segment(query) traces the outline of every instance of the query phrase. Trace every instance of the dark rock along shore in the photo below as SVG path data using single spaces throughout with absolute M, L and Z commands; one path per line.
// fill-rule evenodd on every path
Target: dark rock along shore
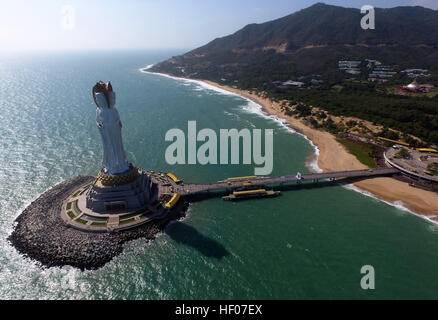
M 63 201 L 79 187 L 95 180 L 93 176 L 78 176 L 57 185 L 43 194 L 28 206 L 16 219 L 16 225 L 13 232 L 8 239 L 17 250 L 26 256 L 38 261 L 46 267 L 69 265 L 82 269 L 97 269 L 101 267 L 123 251 L 123 244 L 127 241 L 139 238 L 152 239 L 171 221 L 184 216 L 189 204 L 183 198 L 178 205 L 173 209 L 165 219 L 148 223 L 130 230 L 108 233 L 97 233 L 80 231 L 69 226 L 61 219 L 60 213 Z

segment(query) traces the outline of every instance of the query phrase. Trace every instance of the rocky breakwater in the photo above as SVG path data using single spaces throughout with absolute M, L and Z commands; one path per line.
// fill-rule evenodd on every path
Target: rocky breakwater
M 122 252 L 124 242 L 139 238 L 154 239 L 156 234 L 162 230 L 171 221 L 184 216 L 189 204 L 184 200 L 180 201 L 164 218 L 141 225 L 133 229 L 116 232 L 107 232 L 99 233 L 82 231 L 71 227 L 62 220 L 60 214 L 63 203 L 72 192 L 80 187 L 93 182 L 96 177 L 88 176 L 78 176 L 59 184 L 47 191 L 28 206 L 16 220 L 16 225 L 13 232 L 8 239 L 15 248 L 22 254 L 39 262 L 46 267 L 70 265 L 82 269 L 98 269 Z

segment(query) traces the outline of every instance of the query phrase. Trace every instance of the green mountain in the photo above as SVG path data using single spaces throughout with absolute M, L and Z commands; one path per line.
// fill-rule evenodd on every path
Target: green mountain
M 357 117 L 403 132 L 405 141 L 411 139 L 408 134 L 416 136 L 428 142 L 438 143 L 438 94 L 411 96 L 393 95 L 395 87 L 413 81 L 404 73 L 398 72 L 390 81 L 383 84 L 367 81 L 371 71 L 365 63 L 360 66 L 361 74 L 354 76 L 339 69 L 338 60 L 377 60 L 390 67 L 391 72 L 417 68 L 428 69 L 432 76 L 418 80 L 438 84 L 438 11 L 419 7 L 400 7 L 375 10 L 375 29 L 362 30 L 360 23 L 363 16 L 359 9 L 345 8 L 318 3 L 310 7 L 279 19 L 260 24 L 251 24 L 231 35 L 216 39 L 201 47 L 157 64 L 150 70 L 189 78 L 206 79 L 244 89 L 262 91 L 269 97 L 277 101 L 286 100 L 292 105 L 300 104 L 300 110 L 285 106 L 285 112 L 297 114 L 316 127 L 320 127 L 316 120 L 320 115 L 312 111 L 312 106 L 316 106 L 332 115 Z M 335 125 L 327 118 L 321 126 L 333 133 L 348 132 L 348 128 Z M 285 81 L 290 79 L 305 82 L 305 89 L 281 85 Z M 386 130 L 380 134 L 392 138 L 398 138 L 392 130 Z
M 310 7 L 276 20 L 260 24 L 251 24 L 231 35 L 216 39 L 201 47 L 180 56 L 173 57 L 154 66 L 152 70 L 169 73 L 178 76 L 216 80 L 240 80 L 242 88 L 259 87 L 268 81 L 285 80 L 295 77 L 315 74 L 336 77 L 338 60 L 352 60 L 377 59 L 386 64 L 396 65 L 400 68 L 423 68 L 438 72 L 438 11 L 419 7 L 399 7 L 388 9 L 376 9 L 376 29 L 363 30 L 359 24 L 363 16 L 358 9 L 346 8 L 319 3 Z
M 214 51 L 240 50 L 260 50 L 266 47 L 279 47 L 285 45 L 285 50 L 291 52 L 303 47 L 313 45 L 395 45 L 425 45 L 436 46 L 438 42 L 438 12 L 420 7 L 400 7 L 389 9 L 376 9 L 376 28 L 372 30 L 363 30 L 360 26 L 360 21 L 363 16 L 358 9 L 353 9 L 327 5 L 320 3 L 308 8 L 276 20 L 260 24 L 250 24 L 232 35 L 217 39 L 202 47 L 191 52 L 205 55 Z

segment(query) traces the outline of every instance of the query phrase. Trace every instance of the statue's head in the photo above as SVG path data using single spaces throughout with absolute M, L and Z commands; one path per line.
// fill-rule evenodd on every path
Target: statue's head
M 92 90 L 93 96 L 93 98 L 96 104 L 99 108 L 105 107 L 110 108 L 114 106 L 115 102 L 115 94 L 113 91 L 111 83 L 109 82 L 106 83 L 102 81 L 98 81 L 95 85 Z

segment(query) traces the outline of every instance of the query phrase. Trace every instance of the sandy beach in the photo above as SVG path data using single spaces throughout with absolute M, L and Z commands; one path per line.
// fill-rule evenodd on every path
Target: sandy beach
M 286 119 L 292 128 L 308 137 L 318 148 L 320 152 L 318 159 L 318 166 L 324 171 L 336 171 L 352 169 L 362 169 L 367 167 L 356 159 L 356 157 L 348 152 L 341 144 L 337 142 L 335 136 L 327 132 L 315 129 L 308 126 L 299 119 L 285 115 L 281 110 L 280 104 L 252 93 L 227 86 L 221 85 L 212 81 L 204 80 L 204 82 L 228 91 L 241 95 L 262 106 L 267 113 Z M 438 221 L 438 194 L 436 193 L 412 187 L 406 183 L 388 177 L 370 179 L 358 182 L 353 184 L 358 188 L 372 194 L 376 197 L 391 203 L 402 204 L 411 211 L 435 221 Z

